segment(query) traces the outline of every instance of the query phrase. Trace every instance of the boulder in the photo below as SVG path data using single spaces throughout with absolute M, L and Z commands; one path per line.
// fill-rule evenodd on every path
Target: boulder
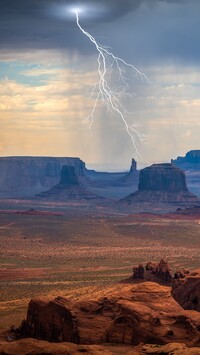
M 199 312 L 200 312 L 200 269 L 192 272 L 184 278 L 177 280 L 175 279 L 172 286 L 172 294 L 175 299 L 184 309 L 191 310 L 195 310 Z
M 76 302 L 61 297 L 51 300 L 34 299 L 30 301 L 28 308 L 26 319 L 19 330 L 14 332 L 18 337 L 29 337 L 37 339 L 47 340 L 51 342 L 72 342 L 82 344 L 116 343 L 127 344 L 151 343 L 160 344 L 166 344 L 171 342 L 180 343 L 185 343 L 189 346 L 200 346 L 200 313 L 193 311 L 187 312 L 172 298 L 169 286 L 168 287 L 149 282 L 132 285 L 120 285 L 120 290 L 113 292 L 109 297 L 105 297 L 95 300 L 88 300 Z

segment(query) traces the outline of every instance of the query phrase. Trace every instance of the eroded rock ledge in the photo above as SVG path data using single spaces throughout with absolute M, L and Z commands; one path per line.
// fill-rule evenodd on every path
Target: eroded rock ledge
M 132 344 L 136 345 L 142 343 L 166 344 L 171 342 L 180 343 L 185 343 L 189 346 L 200 346 L 200 313 L 193 311 L 186 311 L 171 297 L 171 288 L 151 282 L 140 283 L 142 284 L 128 285 L 121 285 L 120 290 L 109 297 L 101 298 L 97 300 L 88 300 L 79 302 L 75 302 L 64 298 L 58 297 L 52 300 L 47 300 L 35 299 L 30 301 L 28 308 L 26 320 L 22 323 L 21 327 L 13 332 L 17 338 L 23 338 L 27 337 L 54 342 L 70 342 L 78 344 L 92 344 L 109 343 Z
M 184 309 L 191 310 L 195 310 L 199 312 L 200 312 L 200 269 L 199 269 L 190 273 L 187 277 L 180 279 L 176 280 L 173 284 L 172 289 L 172 294 L 175 299 Z

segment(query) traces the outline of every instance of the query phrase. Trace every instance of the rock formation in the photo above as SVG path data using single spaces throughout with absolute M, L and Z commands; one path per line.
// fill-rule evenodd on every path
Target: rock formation
M 133 279 L 139 279 L 149 281 L 154 281 L 163 284 L 167 285 L 171 285 L 173 276 L 172 273 L 171 269 L 169 266 L 168 262 L 162 259 L 161 259 L 159 263 L 152 262 L 148 262 L 145 267 L 141 264 L 137 267 L 133 267 Z
M 188 312 L 182 309 L 180 305 L 172 298 L 169 287 L 163 286 L 150 282 L 131 285 L 120 285 L 120 291 L 116 291 L 108 297 L 101 298 L 97 300 L 89 300 L 76 302 L 60 297 L 53 300 L 47 300 L 35 299 L 30 301 L 28 308 L 26 320 L 23 322 L 21 328 L 15 331 L 11 335 L 16 334 L 18 338 L 28 337 L 56 342 L 72 342 L 82 344 L 117 343 L 126 344 L 152 343 L 157 344 L 165 344 L 173 342 L 178 343 L 185 343 L 190 346 L 200 346 L 200 313 L 193 311 Z
M 162 259 L 161 260 L 158 264 L 150 262 L 146 264 L 146 272 L 150 272 L 153 276 L 154 274 L 160 282 L 166 284 L 171 284 L 172 280 L 172 271 L 167 261 L 166 261 Z
M 175 192 L 179 192 L 188 191 L 186 184 L 185 175 L 183 171 L 175 167 L 171 164 L 166 163 L 164 164 L 154 164 L 151 166 L 146 168 L 141 171 L 138 190 L 141 191 L 147 190 L 156 191 Z
M 39 193 L 56 185 L 59 181 L 61 169 L 62 165 L 74 166 L 77 177 L 78 175 L 79 181 L 83 181 L 87 180 L 85 177 L 85 163 L 78 158 L 65 158 L 43 157 L 0 157 L 0 197 L 18 197 L 33 196 L 37 193 Z
M 130 171 L 131 172 L 136 172 L 137 170 L 137 161 L 136 163 L 135 159 L 132 158 L 131 166 Z
M 174 280 L 172 288 L 172 294 L 175 299 L 184 309 L 191 310 L 195 310 L 199 312 L 200 312 L 200 269 L 192 272 L 187 276 L 184 278 L 176 280 Z
M 188 152 L 187 152 L 185 156 L 186 157 L 180 157 L 180 155 L 177 159 L 171 160 L 172 164 L 173 164 L 184 169 L 194 169 L 192 170 L 199 169 L 200 167 L 200 150 L 192 150 Z
M 90 179 L 93 183 L 93 186 L 100 187 L 109 187 L 107 186 L 114 187 L 125 187 L 130 186 L 135 187 L 135 190 L 137 190 L 139 173 L 137 170 L 137 162 L 133 159 L 132 159 L 130 168 L 129 172 L 97 172 L 93 170 L 86 170 L 86 174 Z
M 153 164 L 153 165 L 144 169 L 140 171 L 138 191 L 121 200 L 120 203 L 130 205 L 138 203 L 151 203 L 158 204 L 160 203 L 178 206 L 193 206 L 199 204 L 200 206 L 200 200 L 194 195 L 188 191 L 184 172 L 171 164 Z
M 184 270 L 186 269 L 176 271 L 175 273 L 172 273 L 172 270 L 169 265 L 168 262 L 163 259 L 161 259 L 159 263 L 153 262 L 148 262 L 144 267 L 141 263 L 138 267 L 133 267 L 133 274 L 132 279 L 135 280 L 151 281 L 156 282 L 160 284 L 169 285 L 175 284 L 175 283 L 189 275 L 189 270 Z
M 59 184 L 58 184 L 51 189 L 38 195 L 36 195 L 40 198 L 48 199 L 49 200 L 60 201 L 77 200 L 81 201 L 82 200 L 98 200 L 102 199 L 102 198 L 92 193 L 85 188 L 81 186 L 80 185 L 75 171 L 75 167 L 73 166 L 68 166 L 64 165 L 61 171 L 61 175 Z
M 140 263 L 138 267 L 133 267 L 133 279 L 135 280 L 137 279 L 144 280 L 145 276 L 145 269 L 143 265 L 141 264 Z
M 132 187 L 132 191 L 137 191 L 139 180 L 139 172 L 137 169 L 137 163 L 134 158 L 133 160 L 132 158 L 130 169 L 131 170 L 118 180 L 118 185 L 121 186 L 128 186 Z
M 188 152 L 185 156 L 186 157 L 179 157 L 175 160 L 171 160 L 172 164 L 184 170 L 185 170 L 187 184 L 191 192 L 195 193 L 196 194 L 200 197 L 200 150 L 193 150 Z

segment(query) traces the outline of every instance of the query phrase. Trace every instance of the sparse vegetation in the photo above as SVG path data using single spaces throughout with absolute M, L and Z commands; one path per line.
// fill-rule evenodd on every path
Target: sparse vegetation
M 0 329 L 6 329 L 13 323 L 20 322 L 25 315 L 28 302 L 32 297 L 61 295 L 76 299 L 87 298 L 88 294 L 100 296 L 103 288 L 131 275 L 132 267 L 141 262 L 163 258 L 167 259 L 175 270 L 184 267 L 192 269 L 199 267 L 200 233 L 199 220 L 182 218 L 178 220 L 160 216 L 142 215 L 126 217 L 108 218 L 54 216 L 34 216 L 1 214 L 0 242 L 1 264 L 0 274 L 1 280 L 1 318 Z M 113 287 L 120 287 L 118 284 Z

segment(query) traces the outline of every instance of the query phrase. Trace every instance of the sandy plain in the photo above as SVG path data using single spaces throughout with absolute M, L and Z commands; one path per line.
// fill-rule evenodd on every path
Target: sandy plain
M 29 300 L 34 297 L 55 297 L 59 295 L 77 300 L 100 297 L 110 290 L 120 288 L 120 281 L 131 276 L 133 266 L 150 261 L 158 261 L 162 258 L 167 259 L 174 270 L 182 268 L 194 269 L 199 267 L 200 237 L 200 221 L 197 216 L 192 217 L 172 215 L 157 215 L 143 214 L 128 216 L 92 216 L 86 215 L 82 216 L 54 215 L 27 215 L 11 213 L 0 213 L 0 311 L 1 315 L 0 322 L 0 330 L 6 330 L 13 324 L 17 326 L 26 315 L 26 311 Z

